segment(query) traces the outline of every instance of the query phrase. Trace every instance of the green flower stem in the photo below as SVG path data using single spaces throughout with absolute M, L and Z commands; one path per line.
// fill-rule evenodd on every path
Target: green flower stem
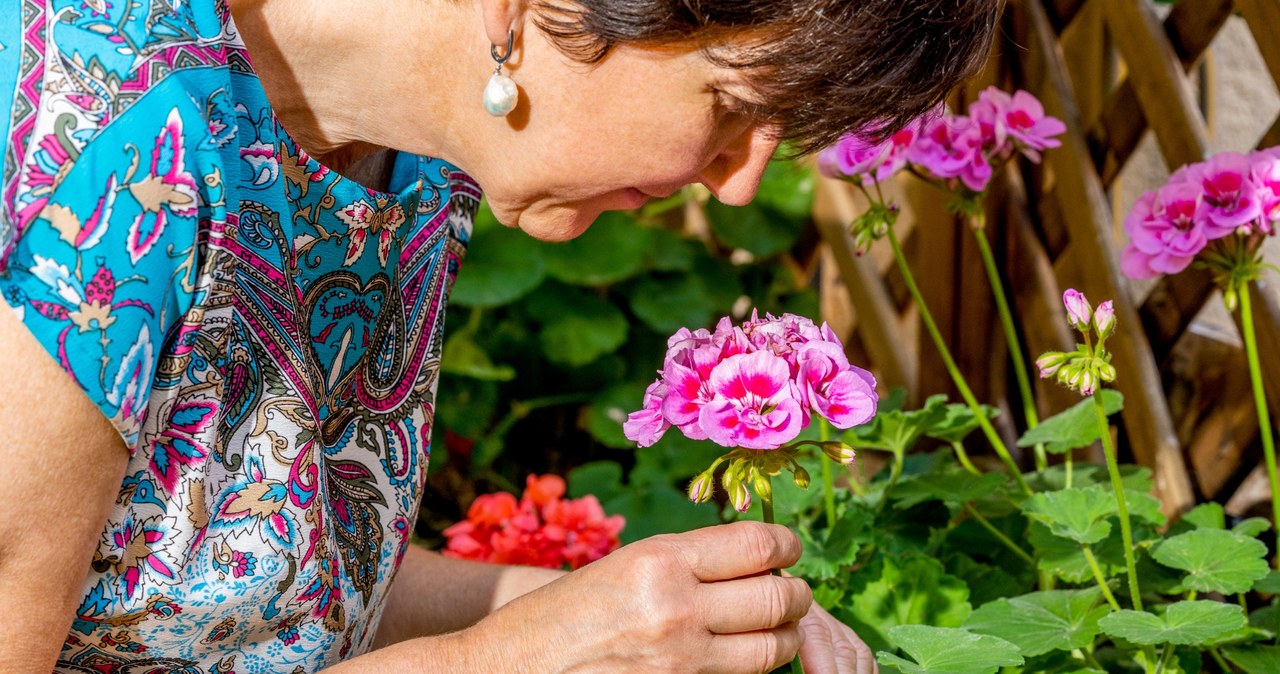
M 1064 463 L 1065 471 L 1065 488 L 1069 489 L 1072 488 L 1073 480 L 1073 450 L 1068 450 L 1065 455 Z
M 1223 673 L 1230 673 L 1235 671 L 1225 659 L 1221 653 L 1218 647 L 1207 649 L 1211 656 L 1218 665 Z
M 980 475 L 980 471 L 974 466 L 969 457 L 961 442 L 952 440 L 951 445 L 956 455 L 957 459 L 962 466 L 971 473 L 975 475 Z
M 1119 611 L 1121 608 L 1106 582 L 1106 579 L 1089 545 L 1082 545 L 1081 547 L 1091 569 L 1095 579 L 1108 603 L 1111 607 L 1113 611 Z
M 1099 388 L 1092 396 L 1111 482 L 1117 503 L 1132 603 L 1134 610 L 1144 611 L 1137 576 L 1131 527 L 1129 514 L 1116 456 L 1116 452 L 1111 440 L 1110 429 Z
M 1277 471 L 1277 460 L 1272 428 L 1260 366 L 1252 306 L 1248 284 L 1238 292 L 1245 345 L 1250 377 L 1263 445 L 1264 458 L 1270 485 L 1272 508 L 1272 519 L 1277 531 L 1280 531 L 1280 475 Z M 1273 566 L 1280 560 L 1273 560 Z
M 827 524 L 828 528 L 834 527 L 836 518 L 834 479 L 832 467 L 832 461 L 827 459 L 823 454 L 819 453 L 819 457 L 822 467 L 822 474 L 824 493 L 824 502 Z M 820 441 L 826 443 L 829 439 L 830 431 L 828 423 L 825 418 L 819 417 L 819 433 Z
M 1100 671 L 1106 671 L 1097 660 L 1090 650 L 1085 649 L 1080 651 L 1087 665 L 1091 668 Z
M 880 500 L 877 506 L 877 515 L 883 512 L 884 507 L 887 503 L 888 493 L 895 487 L 901 476 L 904 465 L 904 456 L 902 451 L 894 452 L 894 460 L 891 466 L 890 478 L 887 485 L 883 489 Z
M 887 227 L 887 236 L 893 251 L 894 256 L 910 293 L 915 301 L 923 322 L 942 358 L 958 390 L 975 417 L 988 440 L 1020 486 L 1028 495 L 1033 492 L 1026 482 L 1004 443 L 990 422 L 957 366 L 929 310 L 910 270 L 893 227 Z
M 1164 648 L 1158 664 L 1155 670 L 1155 674 L 1163 674 L 1172 658 L 1174 652 L 1174 648 L 1173 644 L 1166 644 Z
M 1035 429 L 1039 423 L 1038 415 L 1026 364 L 1008 300 L 991 248 L 985 234 L 985 214 L 980 211 L 972 217 L 972 230 L 978 245 L 1004 332 L 1018 388 L 1021 396 L 1026 422 L 1029 429 Z M 1039 442 L 1034 449 L 1037 470 L 1042 471 L 1047 468 L 1047 456 L 1044 444 Z
M 998 529 L 975 508 L 970 503 L 966 502 L 964 506 L 967 512 L 989 532 L 1019 557 L 1025 561 L 1033 568 L 1037 565 L 1034 558 L 1010 539 L 1002 532 Z
M 768 494 L 757 494 L 761 502 L 762 514 L 762 522 L 769 524 L 775 524 L 775 516 L 772 495 L 772 476 L 762 473 L 764 478 L 770 487 Z M 772 569 L 772 575 L 778 576 L 782 575 L 781 570 L 777 569 Z

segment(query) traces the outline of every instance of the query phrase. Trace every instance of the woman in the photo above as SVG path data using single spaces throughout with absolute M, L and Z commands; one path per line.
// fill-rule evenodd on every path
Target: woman
M 603 210 L 632 208 L 698 181 L 730 205 L 748 202 L 780 139 L 805 152 L 828 143 L 848 128 L 899 123 L 926 110 L 977 64 L 988 44 L 999 0 L 427 0 L 344 3 L 315 0 L 165 1 L 21 0 L 0 6 L 0 96 L 11 104 L 0 125 L 5 144 L 0 223 L 0 428 L 5 468 L 0 477 L 0 659 L 12 672 L 344 672 L 764 671 L 801 654 L 809 673 L 875 671 L 865 645 L 815 605 L 804 582 L 764 573 L 796 562 L 800 544 L 781 527 L 742 523 L 638 542 L 573 574 L 445 560 L 407 544 L 424 477 L 445 302 L 483 185 L 498 219 L 542 239 L 580 235 Z

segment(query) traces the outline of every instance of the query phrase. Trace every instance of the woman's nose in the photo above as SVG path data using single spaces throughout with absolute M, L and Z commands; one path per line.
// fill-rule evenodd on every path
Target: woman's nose
M 766 167 L 776 151 L 779 141 L 775 130 L 764 125 L 756 124 L 746 130 L 736 139 L 722 150 L 698 176 L 698 181 L 707 187 L 718 200 L 728 205 L 740 206 L 748 203 L 754 198 Z

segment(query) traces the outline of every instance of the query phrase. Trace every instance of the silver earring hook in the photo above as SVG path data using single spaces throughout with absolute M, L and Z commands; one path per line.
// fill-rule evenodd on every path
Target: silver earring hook
M 505 54 L 499 56 L 497 44 L 491 45 L 491 56 L 496 64 L 495 72 L 501 68 L 509 59 L 512 55 L 514 42 L 514 30 L 509 28 L 508 39 Z

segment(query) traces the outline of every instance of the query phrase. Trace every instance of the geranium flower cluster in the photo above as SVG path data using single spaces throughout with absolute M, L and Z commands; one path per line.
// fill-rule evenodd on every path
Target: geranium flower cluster
M 501 492 L 479 496 L 469 508 L 466 519 L 451 526 L 444 531 L 447 542 L 443 555 L 450 557 L 504 564 L 577 569 L 608 554 L 620 546 L 619 534 L 626 524 L 621 515 L 607 516 L 595 496 L 590 495 L 577 499 L 564 499 L 565 484 L 562 478 L 552 475 L 529 475 L 526 481 L 526 489 L 519 501 L 511 493 Z
M 1111 355 L 1105 348 L 1105 342 L 1114 330 L 1116 322 L 1112 300 L 1103 301 L 1096 309 L 1092 308 L 1084 294 L 1073 288 L 1064 293 L 1063 301 L 1071 326 L 1082 334 L 1085 343 L 1072 352 L 1047 352 L 1035 362 L 1042 378 L 1055 378 L 1061 384 L 1086 396 L 1093 395 L 1101 384 L 1115 381 L 1116 369 L 1111 363 Z
M 737 327 L 728 317 L 722 318 L 714 331 L 681 329 L 670 338 L 660 376 L 647 389 L 642 410 L 630 414 L 623 427 L 627 437 L 645 447 L 653 444 L 673 425 L 692 440 L 708 439 L 724 447 L 773 451 L 794 440 L 816 413 L 843 430 L 868 421 L 875 415 L 877 399 L 875 378 L 867 371 L 849 363 L 840 340 L 825 323 L 819 326 L 809 319 L 790 314 L 760 318 L 754 311 L 750 319 Z
M 994 87 L 985 89 L 969 107 L 966 115 L 931 113 L 879 143 L 867 139 L 879 134 L 865 132 L 849 134 L 819 155 L 819 170 L 827 176 L 851 181 L 860 185 L 883 182 L 909 166 L 919 173 L 942 182 L 951 189 L 981 193 L 987 188 L 996 167 L 1018 153 L 1038 163 L 1041 151 L 1061 145 L 1056 138 L 1067 130 L 1062 120 L 1046 115 L 1042 104 L 1034 95 L 1020 90 L 1011 95 Z
M 1212 242 L 1233 234 L 1270 236 L 1275 234 L 1280 220 L 1280 146 L 1246 155 L 1232 152 L 1218 154 L 1207 161 L 1187 166 L 1177 171 L 1163 187 L 1143 194 L 1123 224 L 1130 241 L 1122 251 L 1121 268 L 1125 275 L 1138 280 L 1183 271 Z

